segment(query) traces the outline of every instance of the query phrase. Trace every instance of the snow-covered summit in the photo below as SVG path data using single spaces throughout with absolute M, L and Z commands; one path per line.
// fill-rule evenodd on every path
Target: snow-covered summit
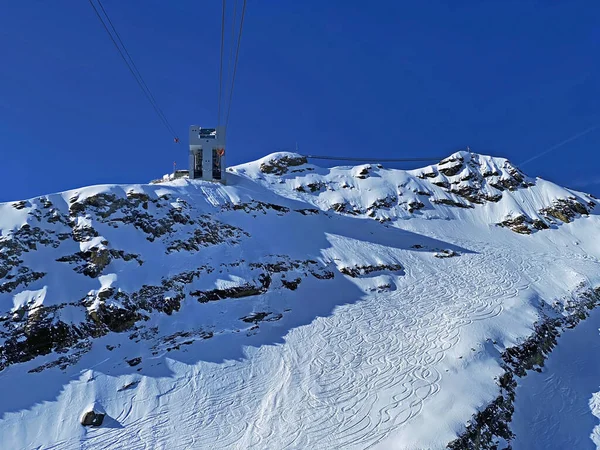
M 516 370 L 520 345 L 545 317 L 567 318 L 596 297 L 600 282 L 597 208 L 591 196 L 526 176 L 506 160 L 461 151 L 433 165 L 407 172 L 372 164 L 326 168 L 311 164 L 302 154 L 278 153 L 228 169 L 227 185 L 182 178 L 157 184 L 92 186 L 0 205 L 0 441 L 8 448 L 361 448 L 374 446 L 442 448 L 459 435 L 468 436 L 464 423 L 503 392 L 496 383 Z M 84 428 L 79 421 L 91 411 L 105 420 L 99 428 Z
M 592 196 L 564 188 L 544 180 L 530 178 L 506 159 L 459 151 L 437 163 L 423 168 L 409 171 L 388 169 L 379 164 L 365 164 L 351 167 L 345 166 L 326 169 L 310 164 L 304 156 L 289 152 L 275 153 L 259 160 L 231 168 L 231 172 L 248 178 L 284 196 L 308 202 L 324 210 L 330 210 L 351 215 L 372 217 L 382 222 L 417 217 L 429 219 L 459 219 L 478 220 L 488 225 L 502 225 L 526 234 L 571 220 L 579 214 L 587 214 L 596 205 Z M 467 214 L 459 209 L 476 209 Z

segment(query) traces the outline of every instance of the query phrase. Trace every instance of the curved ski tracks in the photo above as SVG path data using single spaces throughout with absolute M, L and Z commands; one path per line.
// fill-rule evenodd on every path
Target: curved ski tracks
M 439 392 L 442 375 L 436 366 L 459 341 L 463 327 L 475 321 L 487 320 L 502 313 L 504 303 L 540 279 L 527 279 L 528 273 L 544 274 L 544 265 L 550 263 L 550 255 L 541 255 L 518 262 L 509 250 L 491 256 L 496 263 L 491 267 L 489 248 L 486 254 L 466 254 L 447 261 L 449 271 L 431 271 L 418 257 L 406 262 L 407 272 L 404 277 L 398 277 L 398 290 L 337 308 L 331 316 L 317 318 L 309 325 L 293 329 L 288 335 L 284 345 L 262 347 L 246 360 L 226 363 L 211 367 L 195 365 L 173 382 L 173 390 L 168 392 L 169 400 L 158 398 L 151 414 L 131 422 L 126 421 L 132 406 L 119 417 L 125 421 L 125 429 L 90 433 L 82 444 L 83 449 L 114 445 L 133 449 L 152 448 L 206 448 L 217 449 L 274 448 L 353 449 L 373 447 L 421 412 L 424 401 Z M 172 435 L 185 436 L 185 440 L 172 442 Z M 167 408 L 182 413 L 165 415 Z M 169 422 L 167 417 L 177 417 L 177 423 Z M 138 397 L 130 402 L 144 401 Z

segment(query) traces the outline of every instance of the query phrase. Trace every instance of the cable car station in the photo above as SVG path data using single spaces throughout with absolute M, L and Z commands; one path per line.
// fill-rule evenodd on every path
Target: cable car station
M 196 125 L 191 125 L 189 135 L 189 179 L 199 179 L 207 181 L 212 181 L 225 182 L 225 162 L 224 127 L 210 128 L 203 128 Z

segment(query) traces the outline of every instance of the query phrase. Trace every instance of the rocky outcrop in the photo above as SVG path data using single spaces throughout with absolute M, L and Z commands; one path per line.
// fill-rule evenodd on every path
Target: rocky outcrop
M 357 206 L 353 205 L 349 202 L 342 203 L 336 203 L 331 205 L 330 210 L 331 210 L 337 213 L 342 213 L 352 215 L 358 215 L 365 214 L 367 211 Z
M 320 192 L 326 189 L 327 188 L 327 184 L 323 182 L 311 182 L 313 183 L 302 184 L 296 187 L 295 189 L 296 191 L 305 193 L 308 192 L 313 193 Z
M 286 288 L 292 290 L 297 289 L 304 277 L 311 275 L 318 279 L 328 279 L 333 278 L 333 273 L 325 267 L 312 260 L 299 261 L 290 259 L 284 256 L 279 256 L 272 262 L 255 262 L 247 265 L 250 270 L 258 273 L 253 276 L 253 280 L 229 287 L 202 291 L 194 291 L 189 294 L 202 303 L 230 298 L 239 298 L 255 296 L 266 293 L 270 289 Z M 287 277 L 294 277 L 291 281 Z
M 134 367 L 138 365 L 142 362 L 142 358 L 140 357 L 136 357 L 126 361 L 127 363 L 130 367 Z
M 103 408 L 99 404 L 95 404 L 82 414 L 80 421 L 81 425 L 85 426 L 89 426 L 98 427 L 102 425 L 105 418 L 106 414 Z
M 189 294 L 196 297 L 200 303 L 205 303 L 211 301 L 215 301 L 230 298 L 239 298 L 248 297 L 265 293 L 270 285 L 271 281 L 270 277 L 266 276 L 259 277 L 259 283 L 246 283 L 241 285 L 228 288 L 219 289 L 215 289 L 208 291 L 194 291 Z
M 367 212 L 370 213 L 382 208 L 390 208 L 397 205 L 398 201 L 398 195 L 391 194 L 383 198 L 379 198 L 373 201 L 367 208 Z
M 305 208 L 301 209 L 298 209 L 294 210 L 294 211 L 306 216 L 307 215 L 318 215 L 320 212 L 320 210 L 313 208 Z
M 275 314 L 271 312 L 256 312 L 247 316 L 240 318 L 243 322 L 257 324 L 262 321 L 271 322 L 280 320 L 284 316 L 279 313 Z
M 534 220 L 529 217 L 525 215 L 519 215 L 515 217 L 509 217 L 496 225 L 508 228 L 513 231 L 520 234 L 530 234 L 536 230 L 540 230 L 550 228 L 544 221 L 540 220 Z
M 86 251 L 82 252 L 78 252 L 72 255 L 60 257 L 55 261 L 62 262 L 80 264 L 73 268 L 77 273 L 81 273 L 92 278 L 97 278 L 114 259 L 120 259 L 126 262 L 134 259 L 141 266 L 143 262 L 138 254 L 131 254 L 127 253 L 122 250 L 109 249 L 104 247 L 93 247 Z M 105 241 L 107 245 L 109 243 Z
M 21 308 L 14 313 L 10 321 L 8 317 L 0 318 L 1 329 L 0 336 L 4 341 L 0 348 L 0 371 L 11 364 L 29 361 L 40 355 L 44 355 L 54 352 L 64 353 L 75 347 L 87 333 L 78 327 L 60 320 L 60 310 L 66 307 L 77 307 L 69 304 L 50 307 L 36 307 L 31 309 Z
M 307 158 L 303 156 L 289 153 L 291 154 L 284 154 L 280 156 L 275 155 L 270 159 L 264 162 L 259 166 L 262 173 L 274 175 L 283 175 L 287 173 L 291 167 L 295 167 L 307 164 Z
M 498 202 L 502 197 L 502 192 L 506 190 L 513 191 L 519 189 L 524 189 L 534 185 L 533 181 L 529 180 L 524 174 L 507 160 L 498 158 L 483 157 L 477 154 L 464 151 L 456 153 L 434 165 L 422 170 L 417 176 L 422 179 L 431 179 L 432 183 L 475 204 L 482 204 L 486 202 Z
M 266 203 L 261 201 L 254 201 L 245 203 L 228 204 L 222 208 L 225 210 L 242 211 L 248 213 L 257 211 L 266 214 L 270 210 L 274 211 L 280 214 L 285 214 L 290 212 L 289 208 L 284 206 L 270 203 Z
M 125 225 L 130 225 L 146 234 L 146 239 L 151 242 L 161 238 L 167 245 L 167 253 L 182 251 L 196 252 L 205 247 L 226 243 L 234 245 L 239 243 L 242 237 L 249 237 L 248 233 L 237 227 L 223 223 L 205 214 L 192 218 L 190 214 L 191 207 L 183 200 L 178 198 L 174 205 L 169 196 L 165 195 L 154 198 L 142 193 L 129 192 L 124 199 L 112 194 L 98 194 L 78 202 L 76 197 L 71 199 L 70 212 L 72 216 L 79 216 L 92 213 L 101 223 L 105 223 L 115 228 Z M 86 241 L 99 235 L 90 225 L 77 229 L 80 241 Z M 173 238 L 173 234 L 187 234 L 186 238 Z M 244 209 L 244 207 L 238 208 L 234 205 L 232 209 Z
M 46 274 L 45 272 L 36 272 L 26 267 L 23 266 L 18 268 L 17 274 L 9 274 L 5 276 L 5 281 L 0 284 L 0 294 L 13 292 L 15 290 L 19 287 L 25 287 L 29 285 L 35 281 L 42 279 Z
M 365 179 L 369 176 L 372 169 L 372 166 L 369 164 L 364 164 L 366 165 L 362 165 L 354 167 L 353 172 L 353 176 L 358 179 Z
M 195 252 L 200 250 L 201 248 L 226 243 L 233 245 L 239 244 L 243 237 L 250 237 L 250 234 L 240 228 L 211 219 L 208 215 L 204 215 L 196 220 L 195 228 L 188 235 L 187 239 L 175 239 L 171 240 L 167 248 L 167 253 L 182 251 Z
M 460 202 L 450 199 L 445 198 L 441 198 L 439 199 L 435 199 L 431 200 L 432 203 L 437 204 L 452 206 L 460 208 L 473 208 L 473 206 L 471 205 Z
M 459 254 L 453 250 L 447 249 L 445 249 L 438 252 L 434 253 L 434 257 L 441 259 L 454 257 L 459 256 Z
M 49 246 L 55 249 L 60 245 L 61 241 L 53 230 L 44 230 L 37 226 L 33 227 L 29 224 L 25 224 L 17 230 L 6 236 L 0 236 L 0 294 L 14 291 L 18 287 L 24 287 L 45 276 L 44 272 L 35 271 L 23 265 L 23 255 L 38 250 L 39 246 Z
M 0 316 L 0 337 L 3 342 L 0 346 L 0 371 L 12 364 L 29 361 L 39 356 L 54 353 L 61 354 L 55 360 L 41 365 L 30 371 L 39 372 L 54 367 L 65 368 L 76 361 L 91 348 L 91 340 L 107 334 L 131 332 L 131 339 L 154 339 L 155 333 L 148 330 L 144 324 L 154 312 L 170 315 L 179 310 L 183 301 L 191 296 L 201 303 L 260 295 L 272 290 L 282 289 L 297 290 L 303 279 L 309 276 L 322 280 L 332 279 L 335 275 L 329 268 L 313 260 L 294 260 L 282 255 L 266 255 L 261 261 L 249 262 L 242 260 L 216 268 L 206 265 L 168 277 L 163 277 L 159 285 L 144 285 L 133 293 L 111 287 L 92 292 L 83 299 L 50 307 L 25 305 L 11 316 Z M 199 290 L 190 288 L 194 283 L 218 270 L 227 271 L 237 269 L 250 275 L 236 286 Z M 80 267 L 89 268 L 88 263 L 93 263 L 94 272 L 81 272 L 87 276 L 97 276 L 108 261 L 87 260 L 85 255 L 75 254 L 70 262 L 76 264 L 83 263 Z M 62 312 L 69 308 L 77 311 L 87 319 L 76 325 L 62 322 Z M 201 329 L 196 337 L 203 339 L 211 338 L 213 333 Z M 176 346 L 164 344 L 168 349 Z M 274 320 L 275 313 L 267 320 Z
M 540 209 L 538 213 L 541 218 L 532 218 L 525 214 L 521 214 L 514 216 L 510 216 L 495 225 L 508 228 L 517 233 L 522 234 L 530 234 L 536 231 L 548 229 L 552 225 L 556 225 L 562 223 L 568 223 L 572 221 L 578 216 L 590 214 L 592 209 L 597 205 L 593 202 L 589 202 L 586 206 L 574 197 L 563 199 L 558 199 L 554 200 L 552 206 Z
M 299 175 L 294 179 L 294 190 L 300 193 L 302 198 L 319 198 L 314 202 L 325 210 L 351 216 L 367 216 L 383 223 L 396 218 L 407 218 L 407 214 L 417 214 L 430 218 L 447 218 L 448 212 L 435 208 L 439 205 L 472 210 L 480 205 L 499 202 L 506 196 L 513 196 L 512 192 L 527 190 L 536 185 L 536 180 L 528 177 L 507 159 L 481 155 L 467 151 L 460 151 L 434 165 L 408 172 L 409 177 L 402 177 L 396 182 L 395 193 L 388 193 L 395 187 L 390 185 L 390 174 L 379 165 L 363 164 L 351 168 L 339 167 L 332 169 L 329 174 L 314 173 Z M 552 225 L 570 221 L 578 216 L 587 214 L 595 205 L 588 196 L 568 196 L 569 191 L 564 189 L 565 198 L 558 198 L 549 206 L 530 216 L 519 209 L 496 224 L 522 234 L 528 234 L 548 228 Z M 274 164 L 272 171 L 279 173 L 287 173 L 284 169 L 289 157 L 300 164 L 307 162 L 291 154 L 275 154 L 267 160 Z M 269 209 L 278 210 L 272 205 L 250 202 L 237 205 L 230 208 L 267 213 Z M 379 190 L 386 193 L 373 200 L 371 194 L 362 194 Z M 270 184 L 283 183 L 283 180 L 267 179 Z M 284 214 L 288 210 L 280 206 L 277 213 Z
M 342 274 L 347 275 L 353 278 L 370 274 L 374 272 L 388 271 L 393 272 L 398 272 L 404 269 L 400 264 L 379 264 L 377 265 L 370 265 L 347 267 L 343 267 L 339 270 Z
M 542 209 L 538 212 L 543 216 L 545 216 L 548 221 L 553 222 L 559 220 L 565 223 L 570 223 L 577 215 L 588 215 L 595 206 L 595 202 L 589 202 L 587 206 L 578 201 L 574 196 L 566 199 L 556 199 L 551 206 Z

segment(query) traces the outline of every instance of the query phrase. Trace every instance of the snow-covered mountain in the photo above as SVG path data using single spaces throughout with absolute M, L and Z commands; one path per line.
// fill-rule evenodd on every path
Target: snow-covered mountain
M 526 175 L 505 159 L 458 151 L 438 164 L 412 171 L 392 170 L 375 164 L 327 169 L 311 165 L 300 154 L 280 153 L 228 169 L 228 185 L 181 179 L 158 184 L 94 186 L 0 205 L 0 440 L 3 448 L 140 448 L 273 448 L 488 448 L 511 441 L 510 421 L 518 379 L 542 363 L 562 329 L 575 326 L 600 299 L 600 226 L 596 198 Z M 90 420 L 104 416 L 101 426 L 81 426 L 82 414 Z

